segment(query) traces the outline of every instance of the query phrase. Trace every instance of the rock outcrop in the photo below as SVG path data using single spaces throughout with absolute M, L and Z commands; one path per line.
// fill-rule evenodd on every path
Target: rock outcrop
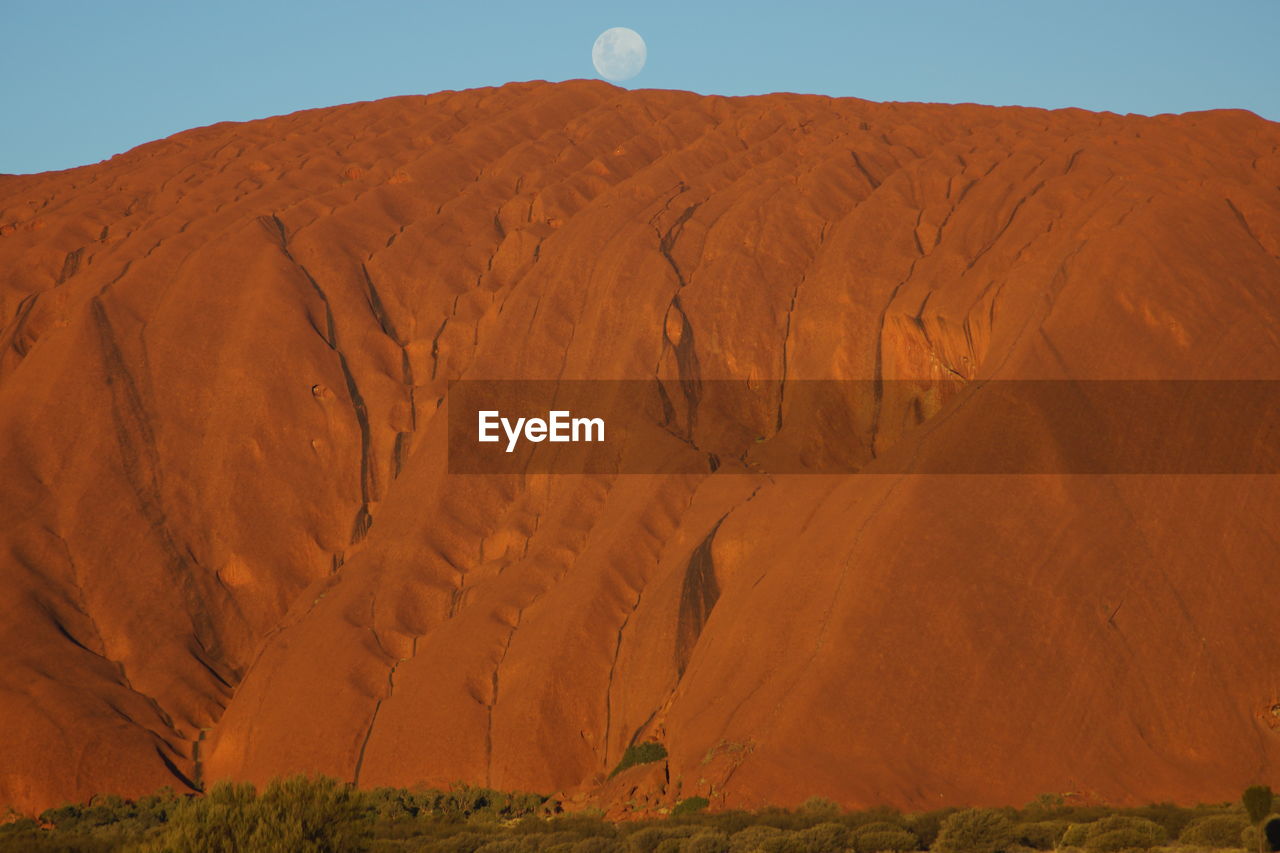
M 26 811 L 87 797 L 314 770 L 366 785 L 471 782 L 509 789 L 580 792 L 621 813 L 704 794 L 717 806 L 793 805 L 816 793 L 850 805 L 1018 804 L 1047 791 L 1123 802 L 1221 800 L 1280 771 L 1280 595 L 1274 583 L 1280 528 L 1280 480 L 1264 475 L 879 474 L 875 462 L 909 435 L 919 460 L 937 459 L 993 426 L 980 392 L 945 419 L 894 393 L 837 429 L 785 392 L 793 380 L 1280 379 L 1280 126 L 1237 111 L 1153 117 L 791 96 L 720 98 L 574 81 L 399 98 L 187 131 L 84 169 L 0 179 L 0 801 Z M 777 384 L 776 411 L 741 413 L 768 437 L 860 447 L 872 461 L 862 475 L 769 476 L 727 463 L 702 475 L 470 476 L 446 472 L 445 390 L 452 379 L 660 379 L 678 388 L 720 378 Z M 669 758 L 607 778 L 631 743 L 661 740 Z

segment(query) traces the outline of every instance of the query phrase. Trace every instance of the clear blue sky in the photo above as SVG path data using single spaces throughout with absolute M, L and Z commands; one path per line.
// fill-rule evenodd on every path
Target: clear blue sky
M 836 0 L 583 2 L 255 0 L 0 0 L 0 172 L 30 172 L 86 164 L 184 129 L 224 120 L 241 120 L 394 95 L 499 84 L 516 80 L 594 77 L 589 51 L 597 34 L 612 25 L 636 28 L 648 42 L 648 66 L 627 85 L 733 95 L 790 91 L 891 100 L 1068 106 L 1147 114 L 1239 106 L 1280 121 L 1280 0 L 975 0 Z

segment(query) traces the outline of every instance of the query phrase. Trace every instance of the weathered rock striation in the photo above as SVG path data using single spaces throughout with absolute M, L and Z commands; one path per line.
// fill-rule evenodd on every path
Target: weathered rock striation
M 444 392 L 453 378 L 658 379 L 673 383 L 695 408 L 700 380 L 740 378 L 777 385 L 776 410 L 741 414 L 771 435 L 822 446 L 833 428 L 785 392 L 793 379 L 1280 379 L 1280 126 L 1233 110 L 1149 118 L 1073 111 L 882 103 L 808 96 L 708 97 L 576 81 L 398 98 L 192 130 L 79 170 L 0 178 L 0 788 L 0 802 L 27 811 L 92 795 L 315 771 L 367 785 L 468 782 L 509 789 L 580 792 L 617 810 L 655 808 L 698 793 L 723 806 L 791 805 L 817 793 L 853 806 L 1020 803 L 1048 790 L 1116 801 L 1221 800 L 1280 771 L 1279 478 L 1267 476 L 937 475 L 877 473 L 876 461 L 909 432 L 922 459 L 990 427 L 980 391 L 944 420 L 890 393 L 840 435 L 872 460 L 860 476 L 764 476 L 727 463 L 704 475 L 469 476 L 446 473 Z M 662 741 L 669 759 L 606 778 L 630 743 Z

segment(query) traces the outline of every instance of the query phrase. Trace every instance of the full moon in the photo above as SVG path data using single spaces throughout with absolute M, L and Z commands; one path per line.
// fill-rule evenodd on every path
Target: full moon
M 602 77 L 612 81 L 623 81 L 636 76 L 644 67 L 647 56 L 647 48 L 643 39 L 636 31 L 623 27 L 615 27 L 602 32 L 595 41 L 592 51 L 592 60 L 595 68 Z

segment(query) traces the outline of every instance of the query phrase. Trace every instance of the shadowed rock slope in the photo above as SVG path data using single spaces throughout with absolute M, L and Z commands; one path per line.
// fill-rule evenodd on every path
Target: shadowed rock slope
M 791 379 L 1280 378 L 1280 126 L 1239 111 L 1155 117 L 787 96 L 720 98 L 577 81 L 398 98 L 188 131 L 83 169 L 0 179 L 0 805 L 32 810 L 70 799 L 315 770 L 364 785 L 465 782 L 580 794 L 613 808 L 653 809 L 699 793 L 718 805 L 792 804 L 818 793 L 851 805 L 1019 804 L 1046 790 L 1114 800 L 1223 800 L 1280 770 L 1279 483 L 1267 476 L 941 476 L 877 474 L 767 477 L 727 464 L 712 474 L 673 476 L 450 476 L 446 471 L 444 390 L 456 377 L 699 380 L 740 377 L 778 385 L 776 411 L 757 413 L 764 436 L 847 443 L 875 456 L 923 417 L 917 404 L 888 395 L 870 416 L 837 433 L 784 394 Z M 978 396 L 916 448 L 926 458 L 988 428 Z M 630 743 L 662 741 L 668 759 L 606 778 Z

